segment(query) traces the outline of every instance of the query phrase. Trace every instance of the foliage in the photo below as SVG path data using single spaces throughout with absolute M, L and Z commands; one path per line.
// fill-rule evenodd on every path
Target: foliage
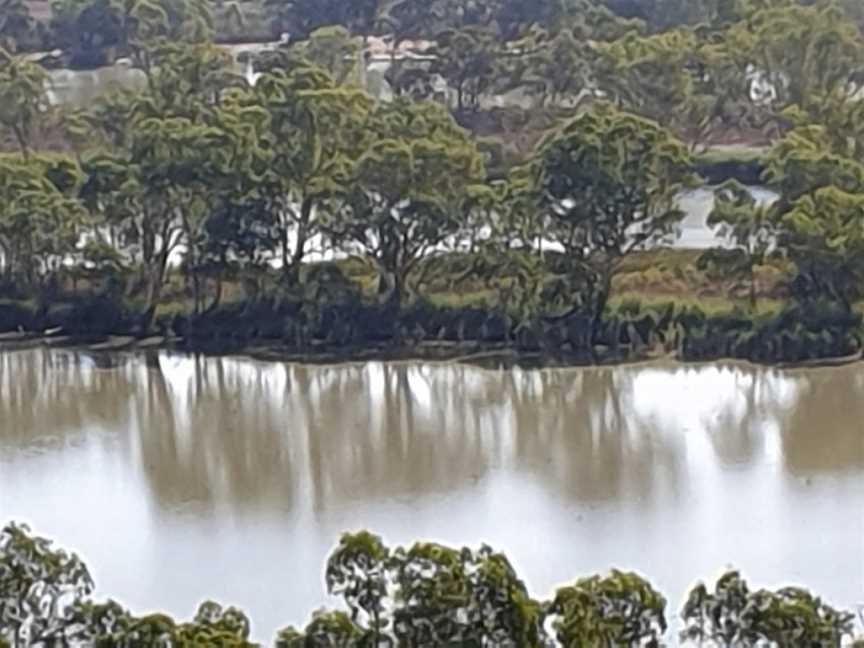
M 63 156 L 42 155 L 38 156 L 8 155 L 0 157 L 0 256 L 5 260 L 6 270 L 24 284 L 38 290 L 43 286 L 45 281 L 58 272 L 63 262 L 75 253 L 84 219 L 84 212 L 75 195 L 80 179 L 80 170 L 73 160 Z
M 430 102 L 415 102 L 399 99 L 391 103 L 377 105 L 371 115 L 368 126 L 372 141 L 357 162 L 350 184 L 350 191 L 344 206 L 326 229 L 329 237 L 368 254 L 376 263 L 381 274 L 380 293 L 398 305 L 406 294 L 408 276 L 421 260 L 459 232 L 461 225 L 455 215 L 470 186 L 483 180 L 482 163 L 475 145 L 442 108 Z
M 343 27 L 339 26 L 321 27 L 312 32 L 306 40 L 296 42 L 291 49 L 299 57 L 326 70 L 333 78 L 337 85 L 341 85 L 349 82 L 355 85 L 359 85 L 361 77 L 360 67 L 364 64 L 362 54 L 362 43 Z
M 769 642 L 773 645 L 828 646 L 840 647 L 844 638 L 852 634 L 853 615 L 835 610 L 805 590 L 798 588 L 784 588 L 774 592 L 763 590 L 752 592 L 747 583 L 738 572 L 730 571 L 719 578 L 712 593 L 701 582 L 691 590 L 682 612 L 685 628 L 681 633 L 682 640 L 711 641 L 721 646 L 758 645 L 762 642 Z
M 280 253 L 283 270 L 296 282 L 309 239 L 321 233 L 321 223 L 333 218 L 338 204 L 344 200 L 368 135 L 361 128 L 372 107 L 372 99 L 360 90 L 337 85 L 331 76 L 322 69 L 306 62 L 289 60 L 284 67 L 273 66 L 264 72 L 255 87 L 255 100 L 267 111 L 268 121 L 262 140 L 270 156 L 270 162 L 257 190 L 263 199 Z
M 551 605 L 556 640 L 563 646 L 658 646 L 666 630 L 665 608 L 666 600 L 652 588 L 650 584 L 638 575 L 615 570 L 605 578 L 596 576 L 579 580 L 571 586 L 559 589 Z
M 853 6 L 816 0 L 653 0 L 638 7 L 626 0 L 366 0 L 359 2 L 273 2 L 268 9 L 289 40 L 257 59 L 254 88 L 236 72 L 231 57 L 211 43 L 214 14 L 224 35 L 240 38 L 246 14 L 263 19 L 263 4 L 200 0 L 59 0 L 50 25 L 25 26 L 49 45 L 63 48 L 60 64 L 95 65 L 127 55 L 147 79 L 143 89 L 109 94 L 80 112 L 47 107 L 45 71 L 23 58 L 0 54 L 0 145 L 20 148 L 21 158 L 5 157 L 0 232 L 6 288 L 18 297 L 58 298 L 79 284 L 143 306 L 145 328 L 164 299 L 192 313 L 192 323 L 221 304 L 223 293 L 234 301 L 299 303 L 294 320 L 265 330 L 305 331 L 335 343 L 360 342 L 357 322 L 344 323 L 345 333 L 332 334 L 335 314 L 311 302 L 313 295 L 332 295 L 340 308 L 372 308 L 396 341 L 408 315 L 399 309 L 421 293 L 450 303 L 485 303 L 483 328 L 509 343 L 559 352 L 563 346 L 589 353 L 615 339 L 618 320 L 602 322 L 614 275 L 629 256 L 671 242 L 681 216 L 674 195 L 687 184 L 688 157 L 668 126 L 693 150 L 727 140 L 755 145 L 773 139 L 771 154 L 757 160 L 715 165 L 709 181 L 742 176 L 755 183 L 764 165 L 765 179 L 782 197 L 770 208 L 755 205 L 739 188 L 722 187 L 712 220 L 731 236 L 728 247 L 708 253 L 690 272 L 713 295 L 746 276 L 752 299 L 768 290 L 756 274 L 771 275 L 771 298 L 792 298 L 806 312 L 829 298 L 851 330 L 781 328 L 765 337 L 779 354 L 799 356 L 790 338 L 830 337 L 811 348 L 848 349 L 855 337 L 850 310 L 861 293 L 859 198 L 864 191 L 864 102 L 860 101 L 861 36 Z M 399 100 L 378 103 L 364 91 L 366 58 L 373 34 L 394 47 L 388 77 Z M 373 305 L 372 272 L 354 278 L 303 271 L 312 254 L 359 256 L 377 271 L 379 292 Z M 20 32 L 27 22 L 19 1 L 5 0 L 0 30 Z M 75 151 L 45 179 L 45 148 Z M 412 326 L 419 336 L 464 335 L 426 321 Z M 723 335 L 712 346 L 693 328 L 689 351 L 727 346 Z M 730 343 L 739 352 L 759 346 L 754 318 L 750 338 Z M 176 265 L 184 279 L 166 295 L 168 268 Z M 418 57 L 397 48 L 407 38 L 431 39 L 410 48 Z M 768 252 L 783 260 L 782 271 L 763 266 Z M 703 161 L 737 152 L 728 147 L 703 154 Z M 446 103 L 453 93 L 453 107 L 409 99 L 411 94 Z M 669 292 L 687 283 L 684 275 L 669 282 Z M 788 286 L 776 277 L 794 272 Z
M 275 648 L 367 648 L 371 646 L 515 646 L 531 648 L 550 646 L 660 646 L 666 631 L 665 600 L 641 575 L 613 570 L 609 575 L 583 578 L 558 589 L 551 601 L 541 602 L 532 599 L 507 558 L 486 545 L 475 550 L 419 541 L 407 547 L 388 548 L 378 536 L 365 531 L 345 534 L 328 560 L 325 577 L 329 592 L 341 596 L 348 610 L 318 610 L 302 630 L 289 627 L 277 632 Z M 250 620 L 242 611 L 210 601 L 201 604 L 192 622 L 180 622 L 160 613 L 137 617 L 115 601 L 95 602 L 90 598 L 94 587 L 84 564 L 73 554 L 52 548 L 50 541 L 30 535 L 28 528 L 9 523 L 0 536 L 0 645 L 185 646 L 219 646 L 223 648 L 253 648 Z M 853 614 L 836 610 L 803 588 L 752 591 L 737 572 L 729 572 L 719 579 L 712 593 L 702 583 L 693 588 L 683 608 L 681 639 L 723 646 L 790 645 L 837 647 L 852 634 Z
M 52 11 L 51 28 L 55 45 L 69 52 L 70 63 L 76 67 L 93 67 L 112 63 L 117 56 L 132 55 L 138 66 L 149 70 L 151 66 L 150 49 L 158 42 L 202 42 L 209 37 L 212 27 L 212 17 L 208 0 L 58 0 Z
M 624 107 L 648 118 L 669 126 L 682 119 L 687 112 L 694 91 L 692 77 L 688 70 L 697 42 L 694 32 L 682 28 L 658 34 L 643 35 L 631 32 L 616 40 L 598 45 L 600 60 L 596 65 L 599 85 Z
M 766 176 L 782 195 L 776 209 L 776 218 L 779 224 L 778 245 L 796 264 L 798 276 L 794 287 L 799 298 L 808 299 L 827 296 L 850 311 L 852 301 L 860 292 L 860 279 L 864 270 L 861 263 L 864 184 L 864 170 L 856 156 L 862 140 L 858 131 L 841 125 L 846 117 L 863 106 L 857 99 L 833 105 L 833 112 L 827 115 L 826 125 L 801 125 L 792 129 L 774 147 L 769 158 Z
M 841 10 L 832 3 L 818 2 L 806 7 L 796 2 L 779 2 L 745 14 L 745 19 L 732 24 L 724 35 L 728 50 L 743 64 L 757 64 L 761 76 L 770 86 L 769 97 L 778 107 L 793 105 L 806 106 L 811 102 L 818 102 L 836 89 L 845 89 L 859 70 L 862 52 L 862 39 L 856 27 L 845 19 Z
M 609 294 L 612 275 L 618 263 L 630 253 L 671 234 L 683 215 L 677 205 L 676 197 L 688 179 L 689 157 L 683 144 L 654 123 L 611 107 L 602 105 L 584 113 L 547 138 L 541 146 L 536 172 L 536 188 L 548 227 L 545 236 L 560 245 L 574 266 L 574 271 L 588 276 L 596 303 L 594 311 L 597 317 L 602 314 Z
M 700 267 L 712 267 L 720 271 L 720 275 L 744 276 L 749 280 L 751 308 L 756 311 L 756 267 L 764 264 L 770 251 L 777 243 L 777 229 L 772 218 L 772 209 L 770 205 L 760 205 L 749 190 L 735 181 L 729 181 L 715 191 L 715 205 L 707 221 L 709 227 L 716 228 L 719 234 L 730 242 L 733 247 L 712 250 L 704 254 L 700 260 Z
M 29 527 L 12 523 L 0 530 L 0 638 L 16 645 L 37 645 L 43 642 L 49 643 L 61 637 L 68 619 L 70 604 L 88 595 L 93 591 L 93 583 L 87 568 L 76 555 L 52 548 L 51 542 L 43 538 L 31 537 Z
M 469 109 L 475 111 L 479 109 L 481 97 L 490 90 L 497 75 L 500 53 L 500 45 L 494 33 L 481 27 L 471 26 L 456 30 L 446 30 L 438 34 L 435 46 L 430 54 L 436 58 L 431 68 L 432 72 L 441 75 L 455 91 L 457 114 Z
M 32 129 L 40 114 L 44 110 L 46 102 L 45 87 L 47 76 L 41 68 L 22 57 L 11 55 L 0 47 L 0 128 L 9 129 L 13 134 L 22 152 L 26 155 L 30 151 Z

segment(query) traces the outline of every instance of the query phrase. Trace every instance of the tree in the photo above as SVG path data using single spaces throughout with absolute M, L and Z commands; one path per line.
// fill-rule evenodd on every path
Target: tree
M 636 574 L 613 570 L 608 577 L 595 576 L 581 579 L 572 585 L 558 590 L 551 605 L 551 612 L 557 641 L 563 646 L 659 646 L 666 629 L 665 609 L 666 601 L 647 581 Z
M 326 70 L 334 79 L 337 85 L 342 85 L 348 83 L 359 85 L 363 75 L 362 68 L 364 64 L 362 43 L 343 27 L 339 26 L 326 26 L 313 31 L 306 40 L 295 42 L 291 49 L 299 57 Z M 286 67 L 294 67 L 297 63 L 293 63 L 289 60 Z
M 33 127 L 39 116 L 48 107 L 45 87 L 48 77 L 44 70 L 37 65 L 29 62 L 23 57 L 12 56 L 0 47 L 0 127 L 11 130 L 24 156 L 29 154 L 32 143 L 31 139 Z
M 344 534 L 337 548 L 328 559 L 326 571 L 326 580 L 328 591 L 331 595 L 341 595 L 351 611 L 351 621 L 358 624 L 366 630 L 373 639 L 372 645 L 380 645 L 381 638 L 389 629 L 389 620 L 385 618 L 389 584 L 387 571 L 390 552 L 379 537 L 366 532 L 359 532 L 355 534 Z
M 422 259 L 435 252 L 460 230 L 459 206 L 470 186 L 483 181 L 482 161 L 473 142 L 442 107 L 429 102 L 415 102 L 399 99 L 391 103 L 377 104 L 369 119 L 370 145 L 359 158 L 349 184 L 350 189 L 343 208 L 325 228 L 329 238 L 346 250 L 356 250 L 368 254 L 379 268 L 379 293 L 397 305 L 405 298 L 408 277 Z
M 685 146 L 667 131 L 654 123 L 606 105 L 600 105 L 572 120 L 561 129 L 547 137 L 540 147 L 535 167 L 535 181 L 541 209 L 548 224 L 544 237 L 559 244 L 573 264 L 573 272 L 586 276 L 589 284 L 596 330 L 606 305 L 611 288 L 611 280 L 621 260 L 631 253 L 671 235 L 683 216 L 677 205 L 677 196 L 689 178 L 689 157 Z
M 31 15 L 27 4 L 22 0 L 0 0 L 0 48 L 5 47 L 14 52 L 22 44 L 26 44 L 30 41 L 35 22 Z
M 704 267 L 715 267 L 720 269 L 722 273 L 734 276 L 744 276 L 748 279 L 751 310 L 756 310 L 757 300 L 755 267 L 764 264 L 769 253 L 777 243 L 777 230 L 770 205 L 760 204 L 747 188 L 736 181 L 732 180 L 715 190 L 715 205 L 707 221 L 709 227 L 718 229 L 718 233 L 732 244 L 732 248 L 720 248 L 706 252 L 700 259 L 699 264 Z
M 341 611 L 331 612 L 319 611 L 314 614 L 312 619 L 302 632 L 292 627 L 285 628 L 278 632 L 275 643 L 275 648 L 329 648 L 337 646 L 341 648 L 358 648 L 362 645 L 366 634 L 348 615 Z
M 839 648 L 845 637 L 852 637 L 854 615 L 835 610 L 807 591 L 796 588 L 786 588 L 773 592 L 762 590 L 753 593 L 738 572 L 730 571 L 719 578 L 712 593 L 701 583 L 694 587 L 689 594 L 682 612 L 685 627 L 680 634 L 682 641 L 710 641 L 727 648 L 742 645 L 760 645 L 764 642 L 775 645 L 821 646 Z
M 859 295 L 860 278 L 864 269 L 861 262 L 862 254 L 864 211 L 864 167 L 856 157 L 861 145 L 860 131 L 856 132 L 857 119 L 850 122 L 829 120 L 833 127 L 809 125 L 796 127 L 774 146 L 768 160 L 766 178 L 782 195 L 775 207 L 775 217 L 778 224 L 778 248 L 794 262 L 797 270 L 797 277 L 793 285 L 795 295 L 800 299 L 828 298 L 849 313 L 852 301 Z M 833 130 L 843 123 L 849 124 L 840 132 Z
M 501 53 L 499 41 L 494 33 L 487 29 L 476 27 L 468 27 L 456 30 L 447 30 L 438 34 L 432 53 L 434 59 L 430 72 L 440 74 L 456 92 L 457 100 L 456 110 L 460 115 L 467 109 L 474 111 L 479 110 L 481 97 L 491 89 L 496 77 Z
M 516 44 L 520 54 L 508 57 L 504 62 L 514 86 L 525 88 L 528 93 L 536 96 L 541 107 L 549 103 L 557 107 L 566 101 L 576 102 L 583 91 L 590 87 L 593 81 L 593 70 L 594 48 L 585 40 L 580 39 L 574 30 L 565 29 L 553 35 L 535 26 L 529 32 L 526 37 Z
M 506 557 L 485 546 L 476 551 L 467 548 L 455 549 L 432 543 L 417 543 L 410 547 L 389 550 L 378 537 L 366 532 L 344 535 L 328 562 L 326 577 L 329 592 L 343 597 L 350 611 L 350 617 L 337 613 L 317 614 L 304 634 L 289 628 L 279 634 L 280 646 L 322 646 L 399 645 L 418 646 L 467 645 L 522 646 L 526 648 L 539 648 L 542 644 L 541 606 L 531 599 Z M 320 643 L 326 637 L 338 637 L 346 643 Z
M 71 52 L 72 64 L 90 67 L 111 63 L 117 55 L 131 55 L 137 67 L 148 72 L 153 66 L 149 50 L 159 42 L 190 42 L 201 43 L 210 37 L 213 21 L 207 0 L 62 0 L 54 7 L 51 24 L 58 46 Z
M 744 19 L 732 24 L 724 35 L 729 52 L 734 53 L 741 65 L 753 65 L 759 78 L 768 83 L 774 106 L 781 109 L 789 105 L 807 106 L 821 101 L 833 91 L 839 89 L 845 90 L 860 69 L 864 44 L 857 29 L 834 3 L 820 2 L 807 6 L 793 2 L 780 2 L 766 7 L 758 5 L 752 10 L 743 12 Z
M 443 645 L 458 645 L 480 640 L 472 632 L 469 610 L 471 603 L 471 592 L 468 571 L 471 552 L 463 552 L 433 543 L 417 543 L 408 549 L 396 549 L 394 562 L 396 569 L 394 578 L 398 591 L 398 607 L 394 612 L 393 631 L 400 645 L 422 646 Z
M 357 88 L 340 86 L 322 69 L 301 61 L 290 62 L 285 66 L 275 66 L 261 76 L 255 88 L 255 99 L 267 112 L 269 119 L 264 141 L 271 155 L 271 161 L 259 189 L 271 214 L 275 238 L 278 242 L 283 270 L 292 283 L 296 282 L 310 240 L 321 232 L 321 223 L 332 218 L 350 189 L 357 159 L 364 150 L 368 136 L 363 126 L 372 108 L 372 99 Z
M 153 614 L 143 617 L 136 617 L 116 602 L 94 603 L 88 600 L 75 602 L 61 636 L 69 645 L 122 646 L 145 645 L 197 646 L 216 646 L 220 648 L 255 648 L 256 644 L 249 642 L 250 624 L 248 617 L 241 611 L 233 607 L 225 608 L 216 602 L 208 601 L 201 604 L 192 622 L 179 623 L 165 614 Z
M 752 64 L 731 46 L 727 38 L 725 25 L 717 29 L 705 28 L 701 31 L 695 31 L 698 41 L 688 57 L 689 83 L 679 110 L 685 121 L 685 132 L 694 150 L 708 143 L 718 133 L 728 132 L 735 138 L 743 132 L 755 131 L 767 134 L 774 121 L 769 107 L 759 100 L 754 88 Z
M 81 177 L 77 164 L 72 159 L 56 155 L 43 155 L 24 158 L 19 155 L 0 156 L 0 254 L 4 259 L 12 276 L 31 289 L 41 290 L 49 279 L 59 271 L 63 264 L 76 250 L 84 214 L 83 209 L 75 196 Z
M 697 45 L 697 39 L 692 31 L 682 28 L 657 34 L 643 35 L 632 31 L 617 40 L 597 45 L 599 55 L 596 67 L 597 82 L 600 90 L 608 94 L 622 108 L 656 121 L 668 127 L 681 122 L 690 107 L 689 102 L 693 94 L 693 79 L 688 69 Z
M 818 188 L 813 194 L 803 196 L 790 205 L 781 215 L 781 225 L 780 244 L 796 264 L 799 280 L 806 283 L 798 291 L 804 290 L 808 296 L 827 296 L 842 306 L 846 312 L 851 312 L 853 300 L 861 293 L 861 283 L 864 273 L 864 193 L 851 193 L 834 186 Z
M 87 568 L 76 555 L 52 547 L 51 542 L 43 538 L 31 536 L 29 528 L 11 523 L 0 531 L 0 640 L 6 640 L 15 648 L 54 642 L 62 638 L 70 605 L 90 594 L 93 589 L 93 583 Z
M 184 244 L 187 275 L 192 285 L 197 311 L 203 306 L 199 271 L 207 250 L 207 223 L 212 211 L 221 206 L 224 195 L 261 167 L 257 133 L 267 115 L 236 98 L 238 78 L 230 72 L 225 56 L 211 45 L 164 46 L 152 51 L 161 64 L 151 72 L 148 91 L 139 97 L 125 95 L 125 102 L 109 99 L 108 108 L 89 119 L 104 133 L 110 146 L 98 148 L 84 157 L 88 179 L 81 193 L 92 212 L 116 234 L 116 239 L 139 265 L 149 320 L 160 299 L 169 259 Z M 117 129 L 117 120 L 122 120 L 123 128 Z

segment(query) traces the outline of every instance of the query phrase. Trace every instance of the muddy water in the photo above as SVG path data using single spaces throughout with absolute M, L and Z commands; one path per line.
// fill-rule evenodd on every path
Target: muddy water
M 248 610 L 261 640 L 327 602 L 321 583 L 323 561 L 342 529 L 371 528 L 393 543 L 426 537 L 456 544 L 487 542 L 508 552 L 537 596 L 572 577 L 616 567 L 639 570 L 666 592 L 674 612 L 693 578 L 711 578 L 726 566 L 739 567 L 758 585 L 805 584 L 849 609 L 864 601 L 864 369 L 857 367 L 788 372 L 725 365 L 628 367 L 558 371 L 490 371 L 461 366 L 373 364 L 332 368 L 306 368 L 236 359 L 204 359 L 179 355 L 118 356 L 110 369 L 85 355 L 36 349 L 0 355 L 0 520 L 19 519 L 81 553 L 91 567 L 101 595 L 117 598 L 138 611 L 161 609 L 189 617 L 200 600 L 212 597 Z

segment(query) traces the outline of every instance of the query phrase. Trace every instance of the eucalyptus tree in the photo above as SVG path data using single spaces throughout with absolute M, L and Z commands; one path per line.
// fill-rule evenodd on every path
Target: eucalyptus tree
M 307 39 L 295 42 L 291 47 L 292 54 L 324 69 L 333 77 L 337 84 L 346 84 L 361 85 L 365 62 L 363 56 L 363 46 L 361 40 L 353 35 L 344 27 L 337 25 L 320 27 L 311 33 Z M 301 61 L 292 62 L 289 58 L 285 67 L 291 67 Z
M 417 647 L 450 646 L 515 646 L 537 648 L 543 646 L 543 612 L 540 604 L 532 599 L 507 558 L 489 547 L 455 549 L 440 544 L 418 542 L 409 547 L 388 548 L 378 536 L 362 531 L 343 535 L 327 563 L 326 580 L 329 593 L 342 597 L 350 614 L 339 612 L 318 612 L 303 632 L 290 628 L 280 631 L 276 644 L 279 648 L 307 646 L 413 646 Z
M 752 64 L 731 47 L 726 37 L 725 26 L 717 29 L 711 28 L 694 32 L 698 40 L 688 57 L 689 83 L 678 113 L 684 121 L 684 127 L 680 129 L 685 133 L 694 150 L 707 145 L 717 136 L 723 136 L 730 133 L 735 137 L 744 132 L 761 133 L 763 137 L 769 136 L 775 119 L 769 106 L 758 100 L 753 90 L 753 71 Z
M 557 317 L 560 313 L 572 310 L 582 293 L 581 287 L 567 283 L 573 278 L 557 271 L 544 251 L 544 239 L 548 224 L 537 204 L 537 194 L 532 177 L 526 168 L 519 167 L 513 170 L 506 178 L 492 181 L 472 191 L 465 204 L 470 244 L 468 255 L 472 262 L 461 275 L 451 276 L 451 281 L 458 282 L 464 279 L 479 280 L 495 297 L 495 305 L 509 321 L 508 336 L 512 331 L 517 337 L 543 317 Z M 550 294 L 547 288 L 561 283 L 568 284 L 566 294 Z
M 232 607 L 225 607 L 212 601 L 202 602 L 192 622 L 178 622 L 167 615 L 159 613 L 138 617 L 113 600 L 102 603 L 93 602 L 88 597 L 75 602 L 66 618 L 62 634 L 63 645 L 126 646 L 151 645 L 180 646 L 218 646 L 222 648 L 254 648 L 258 645 L 249 641 L 251 626 L 249 619 L 242 611 Z
M 576 117 L 541 143 L 535 167 L 535 180 L 541 208 L 548 225 L 543 236 L 560 245 L 573 265 L 573 272 L 582 275 L 589 284 L 596 327 L 605 308 L 611 289 L 612 278 L 622 259 L 634 252 L 671 236 L 684 215 L 677 204 L 677 195 L 690 178 L 690 162 L 686 146 L 665 129 L 641 117 L 602 104 Z
M 4 640 L 14 648 L 43 645 L 58 645 L 64 638 L 65 627 L 69 617 L 71 604 L 90 595 L 93 590 L 93 581 L 86 567 L 77 555 L 53 547 L 48 539 L 31 536 L 29 528 L 11 523 L 0 530 L 0 643 Z
M 743 645 L 816 646 L 839 648 L 846 638 L 852 638 L 854 615 L 836 610 L 808 592 L 798 588 L 785 588 L 775 591 L 761 590 L 753 591 L 738 572 L 730 571 L 720 576 L 712 592 L 701 582 L 690 591 L 682 611 L 684 627 L 680 634 L 683 641 L 709 642 L 725 648 Z
M 32 146 L 33 130 L 40 116 L 47 108 L 46 84 L 48 79 L 47 73 L 38 65 L 30 62 L 22 56 L 13 56 L 0 47 L 0 127 L 11 132 L 24 155 L 28 155 Z
M 432 53 L 434 61 L 431 66 L 431 72 L 440 74 L 456 92 L 456 113 L 460 114 L 469 109 L 476 112 L 480 107 L 481 98 L 493 88 L 498 77 L 502 51 L 500 42 L 495 33 L 485 27 L 472 27 L 444 30 L 437 35 Z
M 274 648 L 328 648 L 332 646 L 337 646 L 345 648 L 353 648 L 365 645 L 367 634 L 347 613 L 340 611 L 319 611 L 314 613 L 311 620 L 302 631 L 292 627 L 283 628 L 277 632 Z
M 502 67 L 506 70 L 507 84 L 522 88 L 529 94 L 535 97 L 540 107 L 558 107 L 568 103 L 575 104 L 593 84 L 593 64 L 596 52 L 589 42 L 580 38 L 573 29 L 562 29 L 555 35 L 534 24 L 521 39 L 513 44 L 519 54 L 505 56 Z
M 388 616 L 391 583 L 388 571 L 391 558 L 391 551 L 378 536 L 364 531 L 343 534 L 337 547 L 328 558 L 325 577 L 328 592 L 332 595 L 341 596 L 351 613 L 351 620 L 362 628 L 371 640 L 371 645 L 381 645 L 382 639 L 393 631 Z
M 153 44 L 160 40 L 172 42 L 202 42 L 211 36 L 213 22 L 208 0 L 59 0 L 54 9 L 51 24 L 51 28 L 59 46 L 72 52 L 73 62 L 88 66 L 111 63 L 109 49 L 117 55 L 131 55 L 137 67 L 149 71 L 153 65 L 149 52 Z
M 358 88 L 340 85 L 323 69 L 303 61 L 288 62 L 287 66 L 275 66 L 262 74 L 254 88 L 254 101 L 268 114 L 268 126 L 261 140 L 272 157 L 258 189 L 271 215 L 274 238 L 278 243 L 281 265 L 290 282 L 296 282 L 310 241 L 321 233 L 322 224 L 335 218 L 336 212 L 351 190 L 357 163 L 369 141 L 370 134 L 364 126 L 373 108 L 373 100 Z
M 801 123 L 787 132 L 774 146 L 768 158 L 766 179 L 781 195 L 773 210 L 778 229 L 777 240 L 778 248 L 794 262 L 796 269 L 795 293 L 800 299 L 829 298 L 850 312 L 853 301 L 860 295 L 860 280 L 864 275 L 864 169 L 859 156 L 864 140 L 864 120 L 860 119 L 864 104 L 859 100 L 843 97 L 830 111 L 824 104 L 819 110 L 823 117 L 823 124 L 807 123 L 807 116 L 798 115 Z
M 0 156 L 0 252 L 11 275 L 31 289 L 39 291 L 60 270 L 64 261 L 74 255 L 84 220 L 84 210 L 75 196 L 82 176 L 75 161 L 64 156 L 47 154 L 27 157 L 12 154 Z
M 580 579 L 571 585 L 558 589 L 548 609 L 552 629 L 560 646 L 628 646 L 632 648 L 643 646 L 659 646 L 667 628 L 665 613 L 666 599 L 638 574 L 614 570 L 606 577 L 594 576 Z
M 187 275 L 193 287 L 196 309 L 202 307 L 199 268 L 207 248 L 207 224 L 211 212 L 220 204 L 225 192 L 233 191 L 243 174 L 255 174 L 260 156 L 257 133 L 267 116 L 242 103 L 235 95 L 244 92 L 225 55 L 212 45 L 164 46 L 152 50 L 160 63 L 151 73 L 147 92 L 140 95 L 127 94 L 121 99 L 109 98 L 106 106 L 79 125 L 77 136 L 87 135 L 85 128 L 95 126 L 104 136 L 104 142 L 83 156 L 88 177 L 82 195 L 93 212 L 103 217 L 119 243 L 139 266 L 147 312 L 152 315 L 159 301 L 169 260 L 183 245 Z
M 700 266 L 719 271 L 722 276 L 735 277 L 745 277 L 748 283 L 751 309 L 755 311 L 757 304 L 757 289 L 756 268 L 764 264 L 777 243 L 778 230 L 772 206 L 768 204 L 760 204 L 748 188 L 735 181 L 731 180 L 715 190 L 715 204 L 708 218 L 707 225 L 716 229 L 719 235 L 729 241 L 730 247 L 713 249 L 703 253 L 699 261 Z
M 767 84 L 767 100 L 778 109 L 791 105 L 807 106 L 821 101 L 835 90 L 847 90 L 855 77 L 860 71 L 864 53 L 864 41 L 858 29 L 834 3 L 821 1 L 806 5 L 789 1 L 785 2 L 744 4 L 742 19 L 731 24 L 723 35 L 728 51 L 738 59 L 739 66 L 750 65 L 754 73 Z
M 637 32 L 630 32 L 615 41 L 597 43 L 598 57 L 595 70 L 598 88 L 609 96 L 620 107 L 656 121 L 668 127 L 679 124 L 685 118 L 693 92 L 693 78 L 688 69 L 698 43 L 695 33 L 685 28 L 680 28 L 657 34 L 642 35 Z
M 464 228 L 459 216 L 459 207 L 469 188 L 484 181 L 482 160 L 470 136 L 456 124 L 444 108 L 431 102 L 412 102 L 399 98 L 394 102 L 376 104 L 366 124 L 370 142 L 358 159 L 347 184 L 349 190 L 340 211 L 326 226 L 327 235 L 344 250 L 362 252 L 373 260 L 379 271 L 379 294 L 399 305 L 409 291 L 408 278 L 424 257 L 437 252 Z

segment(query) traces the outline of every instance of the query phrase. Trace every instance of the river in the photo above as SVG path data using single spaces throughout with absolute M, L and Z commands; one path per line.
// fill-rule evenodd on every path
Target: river
M 563 370 L 490 370 L 450 364 L 377 364 L 306 367 L 233 358 L 206 358 L 168 353 L 118 356 L 112 369 L 79 352 L 40 349 L 0 354 L 0 521 L 19 520 L 81 554 L 94 574 L 99 595 L 117 598 L 138 612 L 160 609 L 187 618 L 206 597 L 240 606 L 252 616 L 256 638 L 268 640 L 278 626 L 301 622 L 327 601 L 322 584 L 324 560 L 343 530 L 367 528 L 398 544 L 420 538 L 475 545 L 484 541 L 507 552 L 535 595 L 542 596 L 570 578 L 616 567 L 641 571 L 669 597 L 671 627 L 686 591 L 695 579 L 716 577 L 727 565 L 742 569 L 754 585 L 804 584 L 850 610 L 864 602 L 864 377 L 861 366 L 803 371 L 783 371 L 739 365 L 649 365 Z

